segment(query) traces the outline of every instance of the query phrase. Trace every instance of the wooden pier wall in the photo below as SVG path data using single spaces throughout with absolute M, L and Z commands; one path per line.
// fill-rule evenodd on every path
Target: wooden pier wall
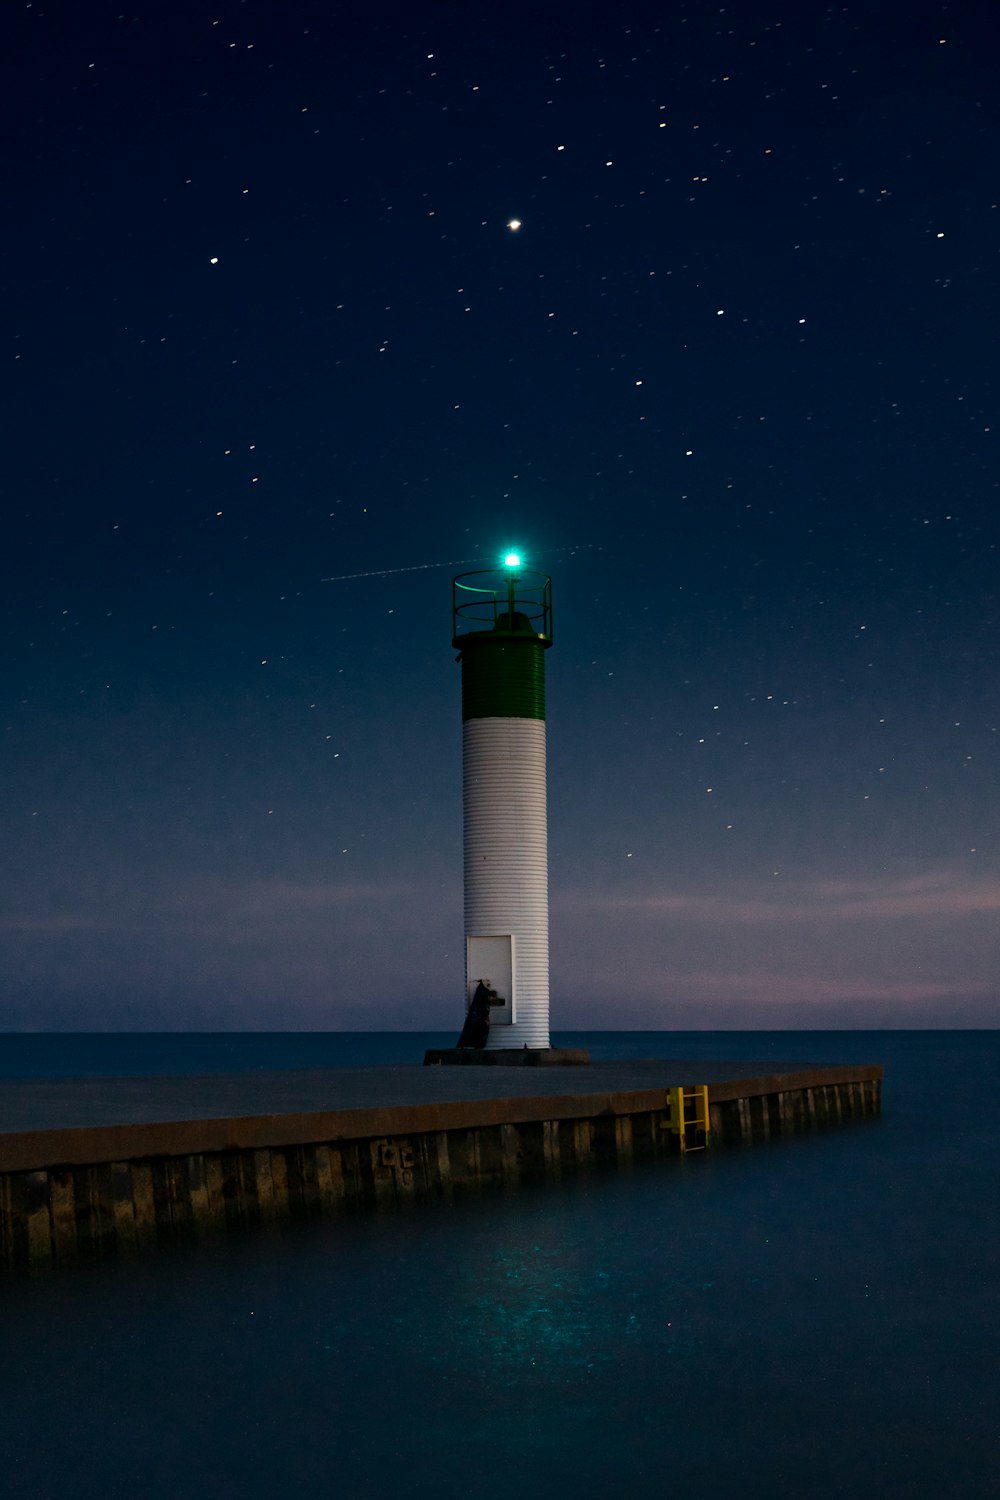
M 388 1125 L 385 1133 L 318 1132 L 338 1138 L 318 1139 L 316 1117 L 288 1116 L 24 1134 L 0 1140 L 0 1166 L 24 1169 L 0 1171 L 0 1270 L 19 1272 L 137 1253 L 155 1246 L 289 1218 L 318 1219 L 352 1209 L 401 1204 L 421 1194 L 446 1198 L 496 1185 L 507 1185 L 679 1154 L 662 1090 L 653 1108 L 649 1091 L 596 1100 L 591 1111 L 580 1096 L 547 1099 L 546 1118 L 521 1118 L 529 1101 L 499 1101 L 509 1108 L 445 1105 L 384 1111 L 382 1121 L 357 1119 L 356 1125 Z M 710 1084 L 711 1144 L 754 1143 L 880 1114 L 882 1069 L 844 1068 L 832 1083 L 792 1077 Z M 190 1149 L 201 1134 L 208 1149 Z M 46 1136 L 52 1155 L 44 1166 Z

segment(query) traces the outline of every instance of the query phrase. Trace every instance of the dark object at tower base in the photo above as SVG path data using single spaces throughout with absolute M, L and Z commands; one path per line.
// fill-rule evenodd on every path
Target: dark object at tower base
M 453 1065 L 536 1066 L 569 1065 L 574 1066 L 588 1065 L 590 1061 L 588 1049 L 551 1047 L 542 1049 L 521 1048 L 485 1050 L 465 1048 L 430 1049 L 425 1052 L 424 1065 Z
M 489 1033 L 491 1021 L 490 1012 L 491 1002 L 497 998 L 494 990 L 480 979 L 470 1005 L 461 1035 L 457 1044 L 458 1049 L 470 1048 L 481 1049 L 485 1046 Z

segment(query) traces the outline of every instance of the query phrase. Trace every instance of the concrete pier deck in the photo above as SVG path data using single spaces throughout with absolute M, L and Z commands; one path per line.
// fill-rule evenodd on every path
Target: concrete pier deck
M 680 1145 L 670 1131 L 668 1089 L 707 1084 L 712 1144 L 759 1140 L 880 1113 L 882 1069 L 875 1065 L 822 1066 L 666 1059 L 544 1069 L 421 1067 L 364 1067 L 224 1075 L 0 1081 L 0 1268 L 111 1254 L 197 1231 L 360 1206 L 535 1176 L 553 1177 L 594 1164 L 677 1154 Z

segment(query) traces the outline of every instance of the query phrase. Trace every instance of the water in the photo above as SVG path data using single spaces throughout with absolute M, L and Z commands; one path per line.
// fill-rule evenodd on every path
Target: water
M 995 1379 L 1000 1301 L 1000 1128 L 994 1108 L 1000 1063 L 998 1032 L 561 1034 L 597 1057 L 676 1055 L 886 1063 L 884 1118 L 819 1135 L 469 1201 L 280 1231 L 0 1288 L 0 1450 L 6 1495 L 86 1500 L 113 1492 L 167 1500 L 458 1497 L 595 1500 L 610 1495 L 731 1490 L 743 1500 L 875 1495 L 901 1500 L 994 1495 L 998 1426 Z M 69 1069 L 74 1053 L 89 1072 L 183 1071 L 408 1060 L 436 1038 L 373 1037 L 0 1038 L 0 1075 L 42 1076 Z

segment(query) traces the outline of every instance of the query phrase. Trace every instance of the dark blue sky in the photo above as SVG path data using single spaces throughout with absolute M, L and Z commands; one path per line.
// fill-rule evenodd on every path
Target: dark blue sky
M 450 1028 L 462 1010 L 460 711 L 446 562 L 489 565 L 511 543 L 554 579 L 556 645 L 548 656 L 553 1027 L 996 1025 L 998 1016 L 997 362 L 1000 127 L 994 69 L 1000 26 L 993 4 L 697 4 L 369 7 L 304 2 L 111 5 L 60 0 L 20 7 L 4 83 L 8 378 L 4 396 L 3 729 L 0 1025 L 9 1029 Z

